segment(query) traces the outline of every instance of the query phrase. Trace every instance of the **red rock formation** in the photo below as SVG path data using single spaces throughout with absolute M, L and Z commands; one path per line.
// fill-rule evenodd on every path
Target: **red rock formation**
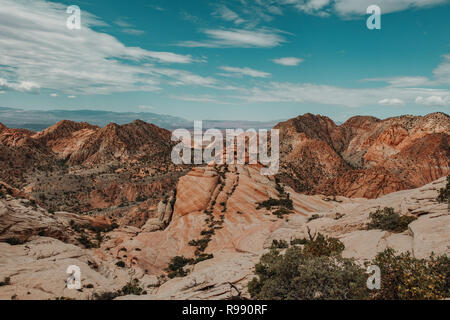
M 312 193 L 328 193 L 348 196 L 373 198 L 392 192 L 421 186 L 448 174 L 450 170 L 450 153 L 449 149 L 450 117 L 442 113 L 433 113 L 424 117 L 412 116 L 403 116 L 381 120 L 371 117 L 354 117 L 338 127 L 329 118 L 307 114 L 279 124 L 275 127 L 280 130 L 281 171 L 279 175 L 283 182 L 288 183 L 298 191 L 308 191 Z
M 112 123 L 94 133 L 84 142 L 82 146 L 71 155 L 69 162 L 72 164 L 98 164 L 113 160 L 125 161 L 137 157 L 145 158 L 148 157 L 153 159 L 166 158 L 170 155 L 171 149 L 171 142 L 170 144 L 171 133 L 152 124 L 137 120 L 132 123 L 121 126 Z
M 79 123 L 71 121 L 64 120 L 34 135 L 33 138 L 43 143 L 53 152 L 61 158 L 65 159 L 80 148 L 89 137 L 96 132 L 99 128 L 84 122 Z

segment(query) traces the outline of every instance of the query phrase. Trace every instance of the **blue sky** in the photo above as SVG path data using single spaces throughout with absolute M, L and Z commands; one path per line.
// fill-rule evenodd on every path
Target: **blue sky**
M 89 0 L 53 1 L 0 0 L 0 106 L 30 109 L 90 109 L 139 112 L 147 111 L 184 117 L 191 120 L 213 119 L 273 120 L 293 117 L 307 112 L 323 114 L 341 122 L 354 115 L 372 115 L 382 118 L 403 114 L 425 114 L 437 111 L 450 112 L 450 0 L 296 0 L 158 1 L 146 0 L 124 1 Z M 368 30 L 366 8 L 372 4 L 379 4 L 382 14 L 382 30 Z M 68 30 L 66 24 L 68 5 L 78 5 L 81 9 L 82 30 Z

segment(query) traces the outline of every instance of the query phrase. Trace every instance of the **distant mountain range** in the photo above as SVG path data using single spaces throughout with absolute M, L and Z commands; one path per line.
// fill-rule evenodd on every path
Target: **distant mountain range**
M 103 127 L 112 122 L 120 125 L 133 122 L 135 120 L 141 120 L 155 125 L 168 130 L 173 130 L 179 128 L 184 128 L 189 129 L 193 128 L 193 122 L 179 117 L 148 112 L 142 112 L 138 113 L 130 112 L 120 112 L 89 110 L 50 110 L 46 111 L 21 109 L 0 107 L 0 122 L 11 128 L 21 128 L 36 131 L 41 131 L 62 120 L 69 120 L 77 122 L 88 122 L 91 124 Z M 274 127 L 280 120 L 265 122 L 253 121 L 211 120 L 205 120 L 203 123 L 203 129 L 214 128 L 220 129 L 235 128 L 247 129 L 251 128 L 258 129 L 269 129 Z

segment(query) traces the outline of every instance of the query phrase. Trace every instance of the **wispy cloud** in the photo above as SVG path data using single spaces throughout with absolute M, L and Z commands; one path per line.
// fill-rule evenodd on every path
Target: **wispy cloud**
M 258 17 L 266 22 L 271 20 L 272 16 L 281 14 L 287 9 L 292 8 L 303 13 L 325 17 L 336 15 L 345 18 L 357 16 L 365 16 L 368 6 L 375 4 L 381 7 L 383 13 L 389 13 L 403 11 L 409 9 L 419 9 L 433 7 L 450 2 L 450 0 L 378 0 L 375 2 L 372 0 L 265 0 L 249 1 L 235 0 L 241 9 L 235 14 L 246 14 L 254 17 Z
M 137 107 L 139 108 L 137 109 L 144 111 L 148 111 L 156 109 L 154 108 L 156 107 L 145 105 L 141 105 Z
M 376 4 L 382 8 L 382 13 L 389 13 L 401 11 L 413 8 L 417 9 L 433 7 L 439 5 L 450 2 L 449 0 L 398 0 L 394 1 L 390 0 L 380 0 L 376 1 L 376 3 L 372 0 L 334 0 L 328 2 L 332 3 L 333 9 L 338 15 L 343 16 L 349 16 L 356 15 L 360 16 L 366 14 L 367 7 L 373 4 Z M 313 2 L 316 0 L 309 0 L 309 2 Z
M 424 97 L 420 96 L 415 99 L 415 103 L 420 105 L 431 106 L 450 106 L 450 95 L 444 96 L 439 96 L 431 95 L 433 96 Z
M 7 91 L 14 91 L 34 93 L 39 91 L 40 87 L 37 83 L 29 81 L 9 82 L 11 81 L 5 80 L 7 79 L 0 78 L 0 91 L 4 92 Z
M 223 19 L 223 20 L 232 22 L 237 25 L 239 25 L 245 22 L 245 20 L 240 17 L 237 13 L 229 9 L 227 6 L 223 5 L 219 5 L 217 9 L 212 13 L 217 16 L 218 16 Z
M 271 76 L 271 74 L 266 72 L 255 70 L 247 67 L 243 68 L 224 66 L 222 66 L 218 68 L 234 75 L 241 76 L 248 76 L 258 78 L 266 78 L 270 76 Z M 224 75 L 228 75 L 226 74 L 221 74 Z
M 175 69 L 152 67 L 148 67 L 148 70 L 158 75 L 167 77 L 169 78 L 168 82 L 169 84 L 178 86 L 181 85 L 190 85 L 211 87 L 219 82 L 213 77 L 206 77 L 198 75 L 188 71 Z
M 274 30 L 261 28 L 256 30 L 236 29 L 211 29 L 203 30 L 203 34 L 207 35 L 208 39 L 203 41 L 185 41 L 178 44 L 179 46 L 188 47 L 238 47 L 247 48 L 251 47 L 270 48 L 278 46 L 286 41 L 285 39 L 278 30 Z
M 231 104 L 231 103 L 223 101 L 214 96 L 210 95 L 197 95 L 193 96 L 185 95 L 171 95 L 170 98 L 183 101 L 190 102 L 210 103 L 211 104 Z
M 35 92 L 41 87 L 60 91 L 70 94 L 108 94 L 112 92 L 141 91 L 154 91 L 160 89 L 161 77 L 150 68 L 142 67 L 147 63 L 170 63 L 185 64 L 197 61 L 189 55 L 182 55 L 170 52 L 149 51 L 138 47 L 128 47 L 110 35 L 95 31 L 90 27 L 103 24 L 87 12 L 83 11 L 82 30 L 70 30 L 66 28 L 66 6 L 42 0 L 31 1 L 19 0 L 3 0 L 0 9 L 0 76 L 1 80 L 0 91 L 13 90 L 27 92 Z M 174 81 L 178 81 L 180 75 L 176 70 Z
M 422 76 L 407 76 L 380 78 L 376 78 L 364 79 L 364 81 L 371 81 L 384 82 L 388 84 L 393 87 L 420 87 L 443 86 L 450 85 L 450 54 L 442 55 L 443 61 L 433 71 L 433 78 L 430 78 Z
M 371 105 L 386 105 L 390 106 L 403 104 L 424 104 L 433 102 L 436 105 L 444 105 L 449 106 L 450 100 L 450 91 L 443 89 L 409 88 L 384 87 L 378 88 L 347 88 L 335 86 L 320 85 L 305 83 L 273 82 L 247 89 L 241 89 L 239 93 L 232 97 L 250 103 L 278 103 L 282 102 L 299 103 L 309 103 L 350 107 L 361 107 Z M 387 96 L 396 98 L 385 98 Z M 420 97 L 418 101 L 416 97 Z
M 127 21 L 125 18 L 118 18 L 115 22 L 116 25 L 120 27 L 121 27 L 120 31 L 131 35 L 140 35 L 145 34 L 145 31 L 135 28 L 135 25 L 132 24 L 128 22 Z
M 303 62 L 304 60 L 299 58 L 293 57 L 285 57 L 283 58 L 273 59 L 272 61 L 277 64 L 278 64 L 286 66 L 296 66 Z
M 403 100 L 395 98 L 387 98 L 383 99 L 378 102 L 380 105 L 395 106 L 401 106 L 405 104 L 405 102 Z

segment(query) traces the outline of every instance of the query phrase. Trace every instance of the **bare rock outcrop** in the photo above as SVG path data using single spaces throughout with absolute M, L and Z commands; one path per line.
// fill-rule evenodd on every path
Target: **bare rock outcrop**
M 353 117 L 339 127 L 329 118 L 307 114 L 278 124 L 275 128 L 280 130 L 280 152 L 281 168 L 279 177 L 298 191 L 313 194 L 321 193 L 331 195 L 342 195 L 348 197 L 358 197 L 375 198 L 392 192 L 420 187 L 449 174 L 450 170 L 450 117 L 443 113 L 434 113 L 423 117 L 415 116 L 402 116 L 381 120 L 371 117 Z

